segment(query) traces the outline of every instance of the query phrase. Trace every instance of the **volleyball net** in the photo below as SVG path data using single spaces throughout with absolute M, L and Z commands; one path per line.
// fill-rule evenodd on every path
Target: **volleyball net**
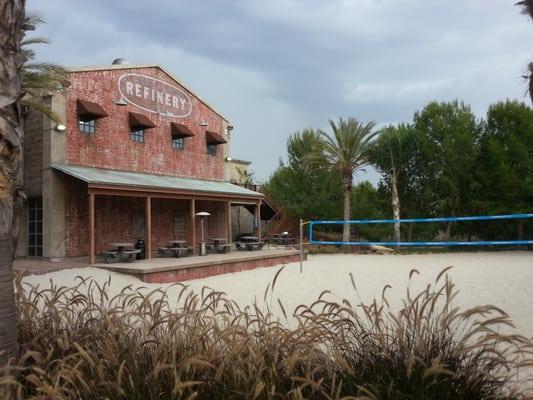
M 486 216 L 474 216 L 431 218 L 383 219 L 365 219 L 345 221 L 309 221 L 309 244 L 370 246 L 374 245 L 389 246 L 423 247 L 446 246 L 526 246 L 533 245 L 533 213 L 513 214 Z M 346 224 L 350 225 L 351 240 L 347 242 L 342 241 L 342 228 Z M 401 241 L 393 240 L 395 224 L 399 224 Z

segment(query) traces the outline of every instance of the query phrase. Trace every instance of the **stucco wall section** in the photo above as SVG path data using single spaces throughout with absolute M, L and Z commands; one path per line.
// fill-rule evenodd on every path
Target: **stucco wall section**
M 42 192 L 43 149 L 43 115 L 34 110 L 30 110 L 24 121 L 25 125 L 24 146 L 24 191 L 28 197 L 41 196 Z

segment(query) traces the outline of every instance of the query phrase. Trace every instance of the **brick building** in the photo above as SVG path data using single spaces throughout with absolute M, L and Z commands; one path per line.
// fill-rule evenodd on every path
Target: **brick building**
M 196 249 L 199 239 L 199 222 L 194 213 L 201 211 L 210 212 L 206 225 L 207 235 L 231 239 L 231 208 L 244 205 L 255 210 L 256 219 L 260 220 L 262 194 L 230 183 L 226 165 L 232 128 L 227 119 L 161 67 L 156 65 L 117 64 L 107 66 L 70 69 L 69 87 L 42 100 L 64 123 L 58 124 L 31 109 L 26 117 L 25 150 L 25 191 L 28 197 L 27 207 L 21 226 L 18 255 L 52 258 L 88 257 L 92 263 L 113 242 L 131 242 L 144 238 L 149 257 L 159 244 L 172 239 L 184 239 Z

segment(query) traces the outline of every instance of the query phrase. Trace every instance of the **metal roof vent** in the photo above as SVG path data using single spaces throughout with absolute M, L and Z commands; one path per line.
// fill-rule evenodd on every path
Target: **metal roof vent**
M 113 60 L 112 65 L 125 65 L 130 63 L 124 58 L 117 58 Z

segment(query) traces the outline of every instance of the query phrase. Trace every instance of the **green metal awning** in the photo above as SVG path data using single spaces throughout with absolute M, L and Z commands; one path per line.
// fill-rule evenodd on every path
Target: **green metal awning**
M 226 182 L 184 178 L 165 175 L 160 175 L 104 169 L 64 164 L 53 164 L 52 168 L 92 185 L 106 185 L 113 186 L 117 188 L 124 187 L 133 188 L 141 190 L 168 190 L 184 192 L 220 195 L 227 195 L 231 197 L 245 197 L 258 199 L 264 196 L 260 193 Z

